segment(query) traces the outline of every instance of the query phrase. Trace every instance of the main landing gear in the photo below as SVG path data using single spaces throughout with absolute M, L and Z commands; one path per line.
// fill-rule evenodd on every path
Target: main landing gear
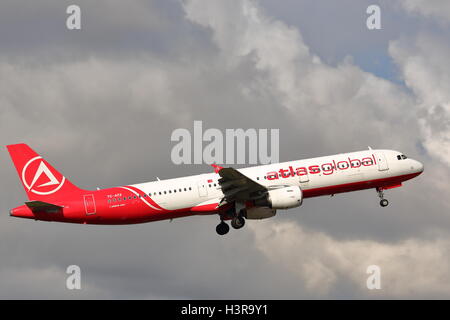
M 389 202 L 387 199 L 384 199 L 384 193 L 382 188 L 378 188 L 376 189 L 378 194 L 378 195 L 381 200 L 380 201 L 380 206 L 384 207 L 388 206 Z
M 231 225 L 234 229 L 238 229 L 242 228 L 245 224 L 245 217 L 244 219 L 245 213 L 245 209 L 241 209 L 238 214 L 235 215 L 231 220 Z M 220 235 L 224 235 L 228 233 L 230 229 L 228 224 L 224 221 L 222 216 L 221 218 L 221 222 L 217 225 L 216 230 L 216 232 Z
M 244 217 L 239 215 L 239 216 L 234 217 L 231 221 L 231 224 L 234 229 L 238 229 L 242 228 L 245 224 L 245 220 Z
M 224 235 L 228 233 L 230 228 L 229 227 L 227 223 L 226 224 L 223 220 L 217 225 L 216 230 L 216 232 L 220 235 Z

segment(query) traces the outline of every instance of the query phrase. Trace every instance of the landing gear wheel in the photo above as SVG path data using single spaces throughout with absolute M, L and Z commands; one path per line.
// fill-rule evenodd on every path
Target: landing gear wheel
M 230 228 L 229 228 L 228 224 L 222 221 L 222 222 L 218 224 L 216 228 L 216 232 L 220 235 L 224 235 L 228 233 Z
M 388 206 L 389 202 L 387 199 L 384 199 L 380 200 L 380 204 L 383 208 L 384 207 Z
M 382 188 L 377 188 L 376 190 L 380 199 L 381 199 L 380 202 L 380 206 L 385 207 L 389 204 L 389 201 L 386 199 L 384 199 L 384 193 Z
M 245 224 L 245 219 L 241 216 L 236 216 L 238 217 L 234 217 L 231 221 L 231 225 L 234 229 L 238 229 L 242 228 Z

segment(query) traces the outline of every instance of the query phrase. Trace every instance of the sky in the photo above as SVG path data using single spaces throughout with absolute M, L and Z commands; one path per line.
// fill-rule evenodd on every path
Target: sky
M 375 190 L 308 199 L 298 208 L 278 212 L 274 218 L 248 222 L 242 230 L 232 230 L 225 238 L 215 235 L 216 216 L 186 218 L 130 226 L 94 226 L 41 222 L 9 217 L 8 211 L 27 200 L 5 147 L 0 154 L 0 298 L 79 299 L 387 299 L 450 298 L 450 146 L 450 3 L 445 0 L 342 0 L 224 1 L 174 0 L 134 1 L 104 0 L 97 1 L 7 0 L 0 2 L 0 145 L 26 142 L 77 185 L 88 190 L 210 172 L 208 164 L 175 164 L 170 161 L 172 132 L 179 128 L 193 129 L 194 120 L 202 120 L 204 128 L 232 129 L 237 128 L 280 129 L 280 162 L 372 148 L 399 150 L 425 164 L 424 174 L 385 194 L 391 205 L 381 209 Z M 81 290 L 66 290 L 67 266 L 75 264 L 81 268 Z M 73 3 L 81 7 L 81 30 L 66 29 L 67 7 Z M 381 8 L 381 30 L 368 30 L 366 8 L 374 3 Z M 381 290 L 367 290 L 367 269 L 370 265 L 381 267 Z

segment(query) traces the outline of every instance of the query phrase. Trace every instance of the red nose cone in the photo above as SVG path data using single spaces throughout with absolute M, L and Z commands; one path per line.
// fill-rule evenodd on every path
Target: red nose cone
M 35 217 L 32 211 L 27 206 L 23 205 L 10 210 L 10 216 L 25 218 L 35 218 Z

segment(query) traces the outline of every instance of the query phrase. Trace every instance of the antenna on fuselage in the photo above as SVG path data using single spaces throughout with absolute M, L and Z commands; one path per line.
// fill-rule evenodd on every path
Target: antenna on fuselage
M 369 150 L 373 150 L 372 149 L 369 145 L 368 148 Z
M 158 177 L 156 177 L 159 182 L 160 180 L 160 178 Z

